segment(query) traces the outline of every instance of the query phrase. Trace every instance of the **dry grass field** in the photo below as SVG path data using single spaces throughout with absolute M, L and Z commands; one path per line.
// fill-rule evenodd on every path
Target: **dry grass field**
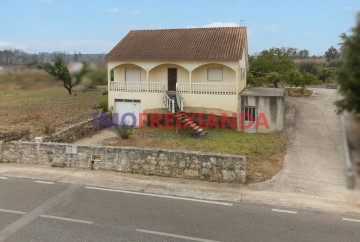
M 60 82 L 55 81 L 52 77 L 45 73 L 41 72 L 33 73 L 22 73 L 4 74 L 0 75 L 0 132 L 15 131 L 25 129 L 29 129 L 31 133 L 30 138 L 39 135 L 44 135 L 46 124 L 55 128 L 55 131 L 59 131 L 64 128 L 72 124 L 91 118 L 92 109 L 92 105 L 100 101 L 103 89 L 98 89 L 91 92 L 84 92 L 75 89 L 75 95 L 70 96 L 62 86 Z

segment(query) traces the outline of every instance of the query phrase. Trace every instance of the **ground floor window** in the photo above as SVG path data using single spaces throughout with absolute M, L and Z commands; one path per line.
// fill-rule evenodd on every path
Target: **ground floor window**
M 256 118 L 257 114 L 256 116 L 257 111 L 256 107 L 246 106 L 245 105 L 243 112 L 245 112 L 243 113 L 248 115 L 245 115 L 244 116 L 244 121 L 256 121 Z

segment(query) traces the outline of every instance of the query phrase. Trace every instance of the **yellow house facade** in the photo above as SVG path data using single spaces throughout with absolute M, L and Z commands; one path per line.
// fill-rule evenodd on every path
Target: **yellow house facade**
M 231 115 L 240 113 L 239 94 L 247 86 L 246 73 L 248 69 L 248 50 L 246 32 L 246 27 L 227 27 L 225 28 L 173 29 L 165 30 L 145 30 L 131 31 L 106 57 L 108 64 L 108 97 L 109 109 L 118 113 L 133 112 L 136 117 L 140 113 L 163 112 L 175 112 L 172 101 L 170 97 L 176 95 L 177 101 L 181 100 L 177 107 L 185 112 L 221 115 L 225 113 Z

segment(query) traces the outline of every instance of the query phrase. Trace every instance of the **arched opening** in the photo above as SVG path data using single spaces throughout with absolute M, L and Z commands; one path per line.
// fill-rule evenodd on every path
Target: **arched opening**
M 147 91 L 146 70 L 137 65 L 128 63 L 130 64 L 123 64 L 116 66 L 110 70 L 110 91 L 128 91 L 132 92 L 135 91 L 139 92 L 143 92 Z
M 232 69 L 225 65 L 217 63 L 210 63 L 208 64 L 202 65 L 193 70 L 192 75 L 192 82 L 195 83 L 234 83 L 236 79 L 236 72 Z
M 165 63 L 160 65 L 159 65 L 150 70 L 149 75 L 149 81 L 150 83 L 154 83 L 161 82 L 166 88 L 166 90 L 173 91 L 177 90 L 176 89 L 176 85 L 177 83 L 182 84 L 188 84 L 189 82 L 189 71 L 185 69 L 185 68 L 181 66 L 176 64 L 171 64 Z

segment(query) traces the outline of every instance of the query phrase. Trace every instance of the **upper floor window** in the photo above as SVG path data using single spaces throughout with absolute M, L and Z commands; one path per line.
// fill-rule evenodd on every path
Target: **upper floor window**
M 222 81 L 223 79 L 223 69 L 221 68 L 208 68 L 208 81 Z
M 110 72 L 110 81 L 114 81 L 114 69 L 111 69 Z

